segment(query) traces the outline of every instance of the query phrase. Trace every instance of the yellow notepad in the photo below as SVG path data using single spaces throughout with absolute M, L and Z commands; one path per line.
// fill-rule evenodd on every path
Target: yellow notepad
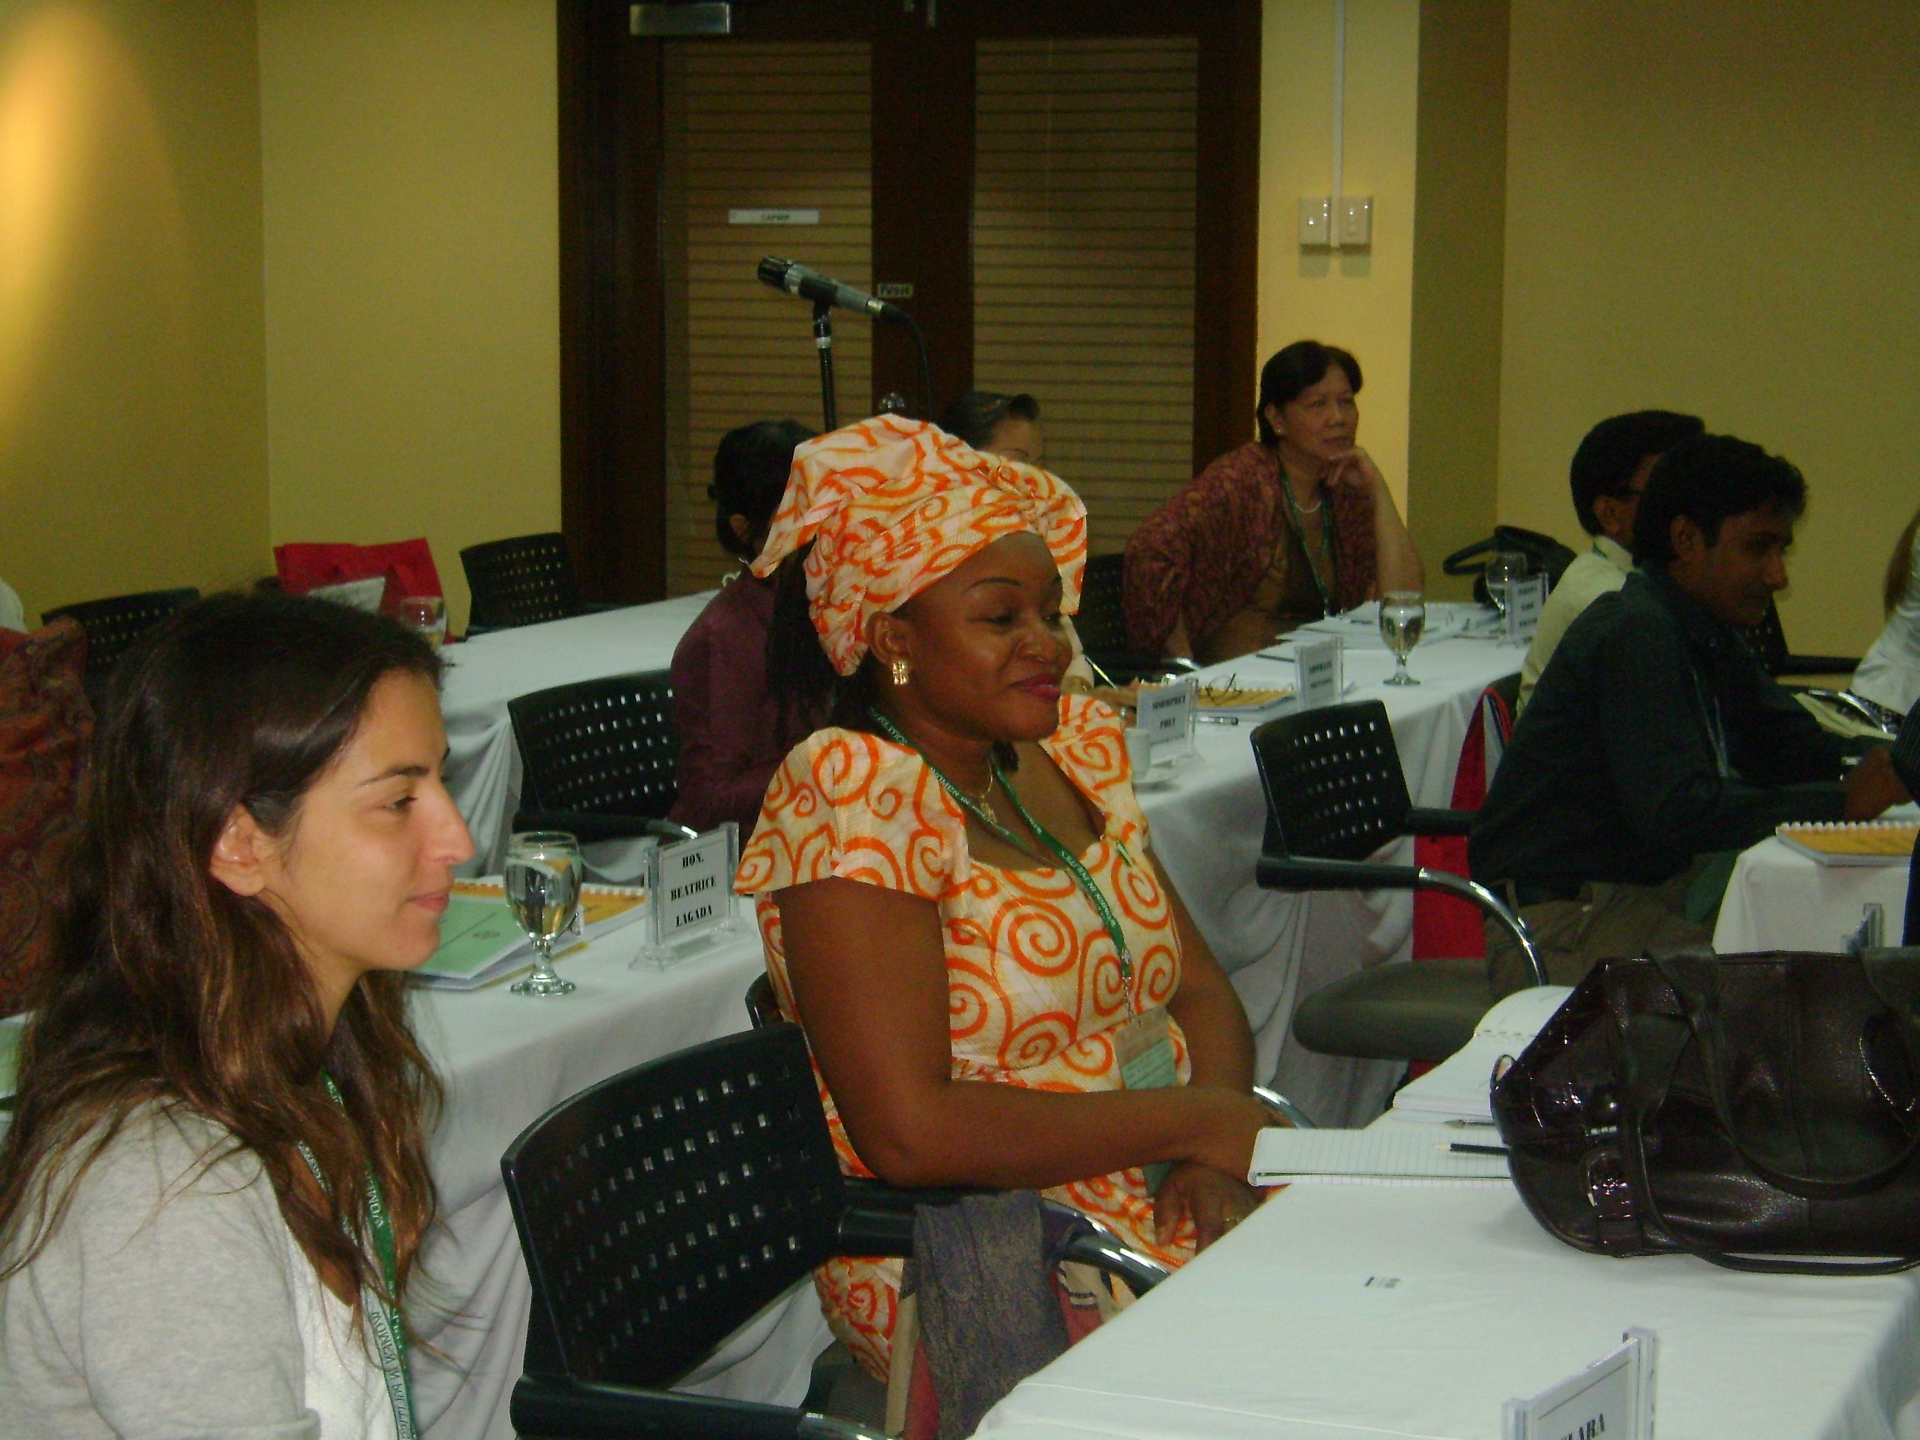
M 1867 822 L 1786 824 L 1776 827 L 1776 834 L 1783 843 L 1825 865 L 1854 866 L 1903 864 L 1913 853 L 1920 826 L 1911 822 L 1865 821 Z

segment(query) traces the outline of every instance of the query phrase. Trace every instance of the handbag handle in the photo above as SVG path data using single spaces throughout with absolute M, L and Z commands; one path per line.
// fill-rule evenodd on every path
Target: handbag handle
M 1920 1266 L 1920 1254 L 1856 1262 L 1832 1260 L 1804 1260 L 1785 1257 L 1769 1258 L 1720 1252 L 1693 1240 L 1667 1220 L 1655 1196 L 1647 1168 L 1642 1132 L 1637 1116 L 1619 1128 L 1622 1155 L 1635 1198 L 1658 1228 L 1682 1250 L 1721 1268 L 1749 1273 L 1837 1276 L 1876 1276 L 1893 1274 Z
M 1841 1199 L 1867 1193 L 1883 1185 L 1911 1163 L 1920 1150 L 1920 1133 L 1910 1135 L 1907 1145 L 1887 1163 L 1871 1170 L 1845 1176 L 1799 1175 L 1759 1159 L 1741 1137 L 1733 1119 L 1721 1058 L 1725 1051 L 1724 1032 L 1719 1006 L 1719 958 L 1702 951 L 1682 950 L 1648 957 L 1686 1009 L 1686 1024 L 1707 1050 L 1705 1069 L 1711 1102 L 1726 1136 L 1743 1160 L 1772 1185 L 1809 1199 Z M 1902 1015 L 1896 1009 L 1896 1017 L 1907 1021 L 1899 1027 L 1913 1061 L 1911 1014 Z M 1658 1103 L 1639 1113 L 1646 1115 L 1666 1098 L 1663 1084 Z M 1885 992 L 1873 987 L 1885 1004 Z M 1666 1079 L 1670 1085 L 1672 1071 L 1669 1067 Z

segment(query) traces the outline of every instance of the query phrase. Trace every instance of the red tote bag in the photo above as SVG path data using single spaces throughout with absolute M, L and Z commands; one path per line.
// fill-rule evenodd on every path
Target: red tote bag
M 426 538 L 417 538 L 385 544 L 366 546 L 336 543 L 298 543 L 275 546 L 276 569 L 283 588 L 293 594 L 303 594 L 317 587 L 378 577 L 386 579 L 381 609 L 390 614 L 401 598 L 409 596 L 445 596 Z

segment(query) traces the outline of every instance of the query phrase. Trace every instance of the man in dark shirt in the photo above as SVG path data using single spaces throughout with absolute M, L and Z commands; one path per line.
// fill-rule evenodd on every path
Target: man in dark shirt
M 1872 751 L 1842 783 L 1843 761 L 1858 748 L 1829 734 L 1764 672 L 1736 628 L 1756 625 L 1787 580 L 1784 557 L 1805 502 L 1805 481 L 1793 465 L 1733 437 L 1705 435 L 1674 445 L 1655 467 L 1635 518 L 1635 570 L 1620 592 L 1599 598 L 1575 621 L 1554 653 L 1513 735 L 1474 827 L 1469 852 L 1473 876 L 1519 902 L 1556 983 L 1575 983 L 1598 958 L 1708 941 L 1715 896 L 1687 898 L 1705 857 L 1755 844 L 1782 822 L 1869 818 L 1907 795 L 1883 748 Z M 1523 984 L 1517 955 L 1503 933 L 1489 927 L 1489 945 L 1501 989 Z

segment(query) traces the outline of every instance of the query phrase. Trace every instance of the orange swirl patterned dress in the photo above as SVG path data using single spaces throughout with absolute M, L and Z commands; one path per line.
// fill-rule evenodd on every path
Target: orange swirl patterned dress
M 783 1015 L 796 1017 L 774 892 L 835 875 L 913 894 L 936 902 L 945 929 L 953 1078 L 1068 1092 L 1123 1089 L 1111 1035 L 1132 1013 L 1168 1002 L 1181 982 L 1181 955 L 1167 895 L 1146 852 L 1147 828 L 1131 785 L 1120 719 L 1095 701 L 1063 695 L 1061 727 L 1041 746 L 1105 819 L 1100 836 L 1080 858 L 1120 917 L 1135 964 L 1131 994 L 1122 979 L 1118 955 L 1099 914 L 1063 868 L 1006 870 L 970 860 L 964 815 L 918 754 L 876 735 L 836 728 L 818 731 L 793 750 L 773 779 L 735 888 L 758 897 L 757 911 L 772 981 Z M 814 1277 L 832 1328 L 872 1372 L 886 1375 L 900 1273 L 898 1260 L 830 1260 Z M 1139 1167 L 1058 1187 L 1046 1193 L 1108 1223 L 1131 1245 L 1168 1263 L 1181 1264 L 1194 1253 L 1190 1224 L 1166 1246 L 1155 1242 L 1151 1198 Z M 852 1147 L 824 1082 L 820 1091 L 843 1171 L 871 1175 Z M 1184 1039 L 1176 1023 L 1170 1026 L 1181 1084 L 1190 1074 Z

